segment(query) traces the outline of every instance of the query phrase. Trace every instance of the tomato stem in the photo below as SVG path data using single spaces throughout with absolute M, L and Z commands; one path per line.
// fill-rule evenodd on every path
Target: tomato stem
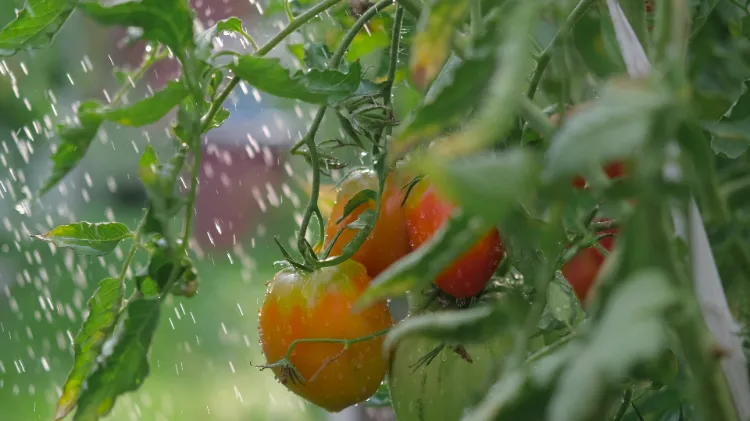
M 632 400 L 632 394 L 633 392 L 632 387 L 628 387 L 624 392 L 622 397 L 622 401 L 617 413 L 613 419 L 613 421 L 621 421 L 623 418 Z
M 595 0 L 581 0 L 575 7 L 553 38 L 547 48 L 545 48 L 539 56 L 537 61 L 537 65 L 532 77 L 527 93 L 528 98 L 533 98 L 538 88 L 545 70 L 549 63 L 552 57 L 554 48 L 563 40 L 572 29 L 577 21 L 582 17 Z
M 305 343 L 339 343 L 343 345 L 341 351 L 333 356 L 327 359 L 309 380 L 313 381 L 316 376 L 327 366 L 342 356 L 348 350 L 350 346 L 358 343 L 367 341 L 386 334 L 390 331 L 391 328 L 386 328 L 375 332 L 371 334 L 359 337 L 347 339 L 325 338 L 305 338 L 292 341 L 284 357 L 275 362 L 257 366 L 261 371 L 268 368 L 279 368 L 283 371 L 287 370 L 291 370 L 298 378 L 303 383 L 308 382 L 304 378 L 294 366 L 291 361 L 291 357 L 295 347 L 300 344 Z

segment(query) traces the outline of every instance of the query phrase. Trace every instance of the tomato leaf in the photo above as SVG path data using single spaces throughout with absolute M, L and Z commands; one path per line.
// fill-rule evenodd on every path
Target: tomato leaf
M 457 125 L 468 115 L 467 111 L 477 104 L 486 88 L 495 68 L 495 57 L 490 55 L 472 58 L 462 61 L 455 56 L 451 58 L 436 79 L 421 105 L 417 108 L 405 123 L 404 128 L 391 142 L 389 148 L 391 153 L 397 156 L 402 155 L 423 141 L 428 140 Z
M 131 105 L 116 107 L 105 106 L 95 101 L 85 101 L 78 108 L 78 122 L 58 128 L 61 142 L 52 157 L 53 165 L 52 173 L 38 193 L 42 195 L 51 189 L 76 167 L 83 158 L 103 122 L 110 121 L 126 126 L 139 127 L 157 122 L 182 101 L 188 95 L 184 85 L 176 82 L 169 82 L 165 88 L 157 92 L 153 96 L 146 98 Z
M 58 127 L 61 142 L 52 156 L 53 166 L 52 173 L 45 182 L 39 191 L 39 195 L 43 195 L 51 189 L 71 171 L 75 168 L 85 155 L 102 122 L 102 118 L 96 111 L 99 105 L 96 101 L 87 101 L 80 104 L 77 110 L 78 114 L 78 122 L 70 125 Z
M 396 262 L 376 277 L 354 306 L 361 309 L 382 298 L 399 296 L 414 288 L 434 281 L 440 273 L 444 270 L 487 233 L 489 226 L 477 219 L 473 219 L 463 212 L 456 211 L 430 239 L 418 248 Z
M 78 408 L 74 417 L 74 421 L 95 421 L 108 414 L 113 407 L 118 396 L 128 392 L 138 390 L 149 373 L 148 355 L 153 335 L 158 325 L 161 301 L 157 299 L 145 299 L 141 298 L 130 301 L 126 308 L 123 320 L 118 324 L 114 335 L 104 346 L 112 348 L 111 353 L 106 353 L 104 358 L 87 380 L 87 386 L 78 400 Z
M 394 350 L 400 341 L 407 337 L 417 336 L 446 341 L 450 343 L 467 344 L 483 342 L 498 335 L 498 330 L 508 330 L 514 328 L 514 315 L 524 314 L 529 304 L 519 296 L 513 295 L 503 298 L 501 303 L 493 305 L 485 304 L 466 309 L 437 311 L 410 316 L 396 325 L 386 336 L 383 346 L 384 352 L 389 353 Z
M 728 158 L 735 159 L 744 154 L 750 144 L 750 134 L 747 133 L 750 128 L 750 80 L 745 80 L 743 84 L 743 89 L 742 93 L 738 98 L 721 118 L 718 122 L 705 122 L 702 127 L 712 134 L 712 138 L 711 145 L 715 153 L 722 154 Z
M 370 201 L 377 201 L 377 192 L 371 189 L 363 189 L 356 193 L 346 204 L 342 213 L 342 216 L 335 222 L 338 224 L 342 222 L 346 218 L 355 210 L 360 206 Z
M 458 26 L 461 24 L 468 12 L 469 0 L 431 0 L 423 10 L 418 21 L 418 30 L 413 40 L 410 66 L 413 80 L 417 86 L 423 89 L 427 87 L 438 74 L 448 58 L 451 47 L 451 42 Z
M 44 234 L 34 236 L 34 237 L 54 244 L 59 247 L 70 248 L 82 254 L 95 255 L 104 255 L 112 252 L 122 239 L 130 238 L 132 234 L 126 225 L 117 222 L 97 223 L 81 222 L 75 224 L 61 225 Z
M 540 170 L 536 157 L 528 150 L 520 149 L 510 149 L 499 153 L 488 153 L 455 159 L 428 156 L 417 164 L 422 172 L 429 175 L 438 190 L 457 204 L 469 214 L 482 217 L 489 223 L 493 224 L 501 221 L 510 210 L 520 202 L 534 194 Z
M 601 166 L 608 162 L 632 156 L 646 143 L 654 113 L 667 104 L 668 96 L 657 86 L 650 87 L 637 82 L 620 80 L 608 84 L 604 89 L 600 100 L 595 104 L 579 112 L 567 119 L 556 135 L 547 151 L 544 178 L 549 181 L 568 180 L 574 176 L 580 175 L 588 179 L 597 178 L 593 171 L 600 171 Z
M 12 56 L 22 49 L 31 48 L 43 48 L 49 46 L 57 33 L 61 29 L 76 7 L 78 0 L 27 0 L 26 3 L 13 20 L 0 31 L 0 56 Z
M 611 39 L 607 39 L 606 35 L 614 36 L 614 33 L 605 34 L 602 19 L 599 15 L 595 17 L 590 14 L 585 14 L 576 23 L 572 31 L 573 41 L 577 49 L 588 68 L 599 77 L 606 77 L 619 72 L 624 71 L 624 64 L 619 53 L 615 56 L 618 60 L 613 60 L 613 54 L 607 54 L 612 49 L 616 50 L 616 48 L 607 49 L 607 43 L 611 43 Z
M 230 67 L 236 75 L 260 90 L 281 98 L 299 99 L 306 102 L 318 104 L 334 103 L 343 99 L 355 92 L 359 86 L 361 79 L 361 66 L 357 61 L 351 65 L 348 73 L 331 70 L 312 69 L 306 73 L 299 71 L 292 75 L 280 63 L 280 59 L 258 57 L 247 55 L 243 55 Z
M 131 105 L 112 108 L 110 107 L 103 107 L 98 110 L 104 120 L 114 122 L 126 126 L 135 127 L 139 127 L 155 123 L 160 120 L 183 100 L 187 97 L 188 93 L 184 84 L 178 82 L 170 81 L 162 90 L 158 91 L 153 95 Z
M 571 286 L 559 272 L 556 272 L 556 276 L 549 284 L 547 290 L 547 302 L 538 326 L 543 332 L 563 329 L 570 331 L 584 318 L 584 314 L 581 308 L 578 300 Z
M 665 313 L 678 303 L 679 297 L 663 273 L 657 270 L 642 270 L 625 279 L 614 295 L 584 347 L 566 368 L 559 381 L 557 392 L 550 402 L 549 412 L 551 421 L 576 421 L 590 419 L 612 390 L 619 387 L 636 365 L 660 357 L 666 345 L 667 328 Z
M 59 421 L 63 419 L 72 411 L 81 392 L 85 381 L 95 364 L 104 342 L 112 333 L 116 324 L 123 297 L 122 280 L 114 278 L 108 278 L 101 280 L 97 289 L 88 302 L 88 314 L 74 341 L 75 354 L 73 367 L 66 380 L 62 390 L 62 394 L 58 401 L 54 421 Z
M 189 3 L 183 0 L 121 0 L 113 2 L 106 2 L 87 0 L 80 3 L 80 8 L 93 19 L 105 25 L 118 25 L 128 27 L 137 27 L 143 30 L 142 38 L 162 43 L 169 47 L 178 56 L 182 55 L 186 50 L 190 51 L 194 48 L 193 31 L 193 13 Z
M 136 276 L 136 288 L 146 297 L 156 297 L 164 293 L 175 263 L 175 250 L 171 248 L 164 240 L 158 240 L 149 246 L 151 254 L 150 260 L 146 268 Z M 183 257 L 182 262 L 178 271 L 176 280 L 171 290 L 175 295 L 186 295 L 191 296 L 197 292 L 198 284 L 197 276 L 197 271 L 189 258 Z M 186 294 L 191 290 L 193 294 Z

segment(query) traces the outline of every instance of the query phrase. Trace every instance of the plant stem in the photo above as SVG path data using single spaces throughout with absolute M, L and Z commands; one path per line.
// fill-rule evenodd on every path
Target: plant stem
M 632 387 L 628 387 L 624 392 L 622 398 L 622 402 L 618 410 L 618 411 L 612 421 L 621 421 L 623 418 L 629 406 L 632 399 L 632 394 L 633 392 Z
M 150 210 L 147 209 L 140 221 L 138 226 L 133 234 L 131 247 L 124 261 L 120 272 L 117 279 L 120 281 L 123 294 L 125 289 L 125 280 L 129 267 L 140 244 L 140 240 L 142 236 L 144 228 L 150 214 Z
M 139 67 L 132 76 L 129 77 L 129 81 L 122 85 L 118 91 L 114 95 L 110 103 L 113 104 L 117 104 L 122 98 L 126 94 L 131 90 L 136 82 L 141 79 L 147 70 L 156 62 L 168 56 L 168 52 L 160 46 L 156 48 L 156 50 L 148 54 Z
M 524 120 L 525 120 L 541 134 L 547 141 L 551 140 L 556 130 L 555 127 L 547 116 L 533 102 L 530 97 L 522 96 L 520 103 L 520 113 Z
M 535 95 L 544 72 L 552 57 L 553 50 L 562 39 L 571 31 L 575 24 L 583 15 L 594 2 L 596 0 L 580 0 L 566 20 L 562 25 L 551 41 L 548 47 L 539 55 L 536 68 L 534 72 L 526 95 L 531 99 Z
M 317 207 L 320 185 L 320 166 L 315 138 L 328 106 L 323 105 L 318 110 L 309 130 L 301 140 L 291 148 L 290 152 L 294 154 L 303 144 L 307 146 L 313 171 L 311 194 L 301 222 L 297 238 L 298 249 L 308 263 L 313 264 L 317 263 L 317 259 L 313 261 L 313 256 L 305 252 L 307 248 L 305 239 L 310 220 Z M 347 50 L 360 30 L 379 12 L 386 7 L 393 4 L 391 0 L 381 0 L 370 8 L 357 19 L 344 37 L 327 66 L 330 70 L 338 68 Z
M 392 100 L 392 89 L 394 84 L 398 61 L 398 56 L 400 48 L 401 31 L 404 15 L 404 6 L 399 6 L 396 11 L 391 37 L 391 45 L 389 57 L 389 63 L 386 84 L 383 90 L 384 94 L 383 97 L 385 107 L 390 107 Z
M 303 25 L 324 11 L 342 1 L 343 0 L 324 0 L 298 16 L 289 22 L 289 24 L 270 40 L 256 51 L 255 55 L 260 56 L 264 56 L 288 36 L 294 32 Z
M 481 0 L 471 0 L 469 5 L 470 9 L 470 28 L 471 32 L 470 33 L 472 38 L 477 38 L 481 33 L 483 28 Z
M 397 3 L 413 16 L 418 18 L 420 15 L 422 10 L 422 6 L 418 0 L 396 0 Z

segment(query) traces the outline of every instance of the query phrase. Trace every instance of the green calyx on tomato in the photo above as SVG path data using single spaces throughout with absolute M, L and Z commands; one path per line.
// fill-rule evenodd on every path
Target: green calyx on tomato
M 323 268 L 308 272 L 288 267 L 278 272 L 270 282 L 259 316 L 259 329 L 261 346 L 268 363 L 265 367 L 272 368 L 277 378 L 294 393 L 331 412 L 337 412 L 366 399 L 376 392 L 385 375 L 387 363 L 382 354 L 383 332 L 392 326 L 393 322 L 386 302 L 379 302 L 357 313 L 352 312 L 352 306 L 371 281 L 363 265 L 350 260 L 337 266 Z
M 441 290 L 456 298 L 466 298 L 475 296 L 481 292 L 493 274 L 504 254 L 504 248 L 498 229 L 492 228 L 484 237 L 440 275 L 434 282 Z M 421 181 L 412 188 L 404 206 L 410 245 L 416 249 L 429 240 L 449 218 L 455 206 L 439 196 L 436 190 L 425 181 Z

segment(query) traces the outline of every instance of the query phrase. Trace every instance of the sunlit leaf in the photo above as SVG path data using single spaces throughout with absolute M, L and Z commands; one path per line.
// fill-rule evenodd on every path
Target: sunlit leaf
M 96 421 L 108 414 L 114 406 L 117 398 L 125 393 L 137 390 L 143 383 L 149 372 L 148 356 L 153 335 L 158 325 L 161 301 L 157 299 L 148 299 L 142 298 L 129 301 L 122 320 L 118 325 L 113 336 L 104 346 L 111 349 L 88 378 L 86 387 L 79 399 L 74 421 Z
M 188 2 L 181 0 L 121 0 L 104 2 L 89 0 L 83 0 L 79 7 L 88 15 L 100 23 L 107 25 L 118 25 L 128 27 L 138 27 L 143 29 L 143 39 L 160 42 L 169 47 L 178 57 L 193 46 L 193 12 Z
M 560 379 L 556 394 L 550 402 L 550 416 L 552 421 L 575 421 L 591 419 L 613 388 L 618 388 L 636 365 L 659 357 L 665 348 L 667 335 L 666 312 L 677 303 L 678 297 L 663 273 L 656 270 L 643 270 L 622 281 L 585 346 L 578 355 L 566 368 Z
M 419 287 L 435 280 L 437 276 L 486 234 L 490 227 L 478 219 L 471 218 L 464 212 L 456 211 L 429 240 L 418 248 L 396 262 L 376 277 L 358 301 L 357 308 L 364 308 L 373 302 L 382 298 L 399 296 L 414 288 Z
M 457 27 L 464 19 L 468 11 L 469 0 L 430 0 L 425 6 L 420 16 L 417 33 L 414 37 L 412 46 L 411 67 L 412 77 L 416 85 L 421 88 L 427 87 L 438 74 L 448 58 L 451 47 L 451 42 Z
M 122 280 L 114 278 L 108 278 L 100 281 L 99 286 L 88 302 L 88 315 L 74 341 L 75 354 L 73 367 L 67 378 L 62 390 L 62 394 L 58 401 L 54 420 L 59 421 L 72 411 L 82 390 L 85 381 L 95 364 L 104 342 L 111 334 L 116 324 L 119 311 L 122 304 L 123 296 Z
M 20 50 L 28 48 L 41 48 L 49 46 L 55 36 L 73 12 L 79 0 L 27 0 L 25 5 L 18 13 L 13 21 L 0 30 L 0 56 L 12 56 Z
M 187 90 L 183 84 L 178 82 L 170 81 L 164 88 L 158 91 L 151 96 L 145 98 L 131 105 L 115 107 L 102 107 L 99 112 L 103 119 L 126 126 L 135 127 L 139 127 L 155 123 L 157 122 L 178 105 L 188 94 Z
M 339 71 L 312 69 L 306 73 L 299 71 L 292 75 L 281 64 L 279 59 L 256 57 L 248 55 L 243 55 L 231 67 L 234 73 L 251 85 L 262 91 L 278 97 L 296 99 L 311 103 L 323 104 L 335 102 L 345 98 L 355 92 L 360 85 L 361 69 L 359 63 L 353 63 L 346 74 Z
M 118 222 L 95 223 L 83 222 L 73 224 L 61 225 L 44 234 L 34 236 L 34 237 L 54 244 L 59 247 L 63 247 L 70 248 L 79 253 L 93 255 L 104 255 L 112 252 L 121 240 L 131 237 L 132 235 L 127 226 Z

